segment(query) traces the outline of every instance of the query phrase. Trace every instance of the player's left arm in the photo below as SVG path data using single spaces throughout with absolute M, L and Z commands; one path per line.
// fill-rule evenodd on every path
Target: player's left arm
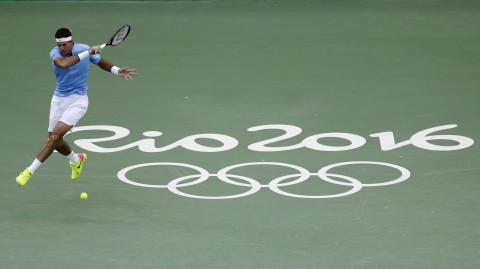
M 125 78 L 125 80 L 133 80 L 133 76 L 137 75 L 136 70 L 137 69 L 130 69 L 127 67 L 119 68 L 115 66 L 110 62 L 102 58 L 101 58 L 99 62 L 97 64 L 100 68 L 108 72 L 113 72 L 111 73 L 117 74 Z

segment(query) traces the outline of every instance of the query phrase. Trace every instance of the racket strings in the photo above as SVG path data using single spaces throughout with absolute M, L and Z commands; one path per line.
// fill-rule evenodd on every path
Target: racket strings
M 130 27 L 126 26 L 122 28 L 121 28 L 115 36 L 112 41 L 112 45 L 117 45 L 123 41 L 125 39 L 129 32 L 129 28 Z

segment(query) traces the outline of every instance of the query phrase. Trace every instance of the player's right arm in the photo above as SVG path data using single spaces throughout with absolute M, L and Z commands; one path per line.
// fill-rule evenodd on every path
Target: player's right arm
M 54 64 L 61 68 L 66 69 L 80 62 L 80 58 L 79 55 L 74 55 L 76 56 L 67 57 L 59 56 L 54 59 Z M 91 55 L 97 53 L 99 53 L 100 49 L 98 46 L 93 46 L 88 50 L 88 54 Z

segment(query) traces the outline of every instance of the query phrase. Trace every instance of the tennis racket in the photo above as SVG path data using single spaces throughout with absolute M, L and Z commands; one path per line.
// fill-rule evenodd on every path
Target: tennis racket
M 101 49 L 105 48 L 107 46 L 116 46 L 126 39 L 131 29 L 131 26 L 127 24 L 125 25 L 124 25 L 116 31 L 114 35 L 105 43 L 101 45 L 100 46 Z

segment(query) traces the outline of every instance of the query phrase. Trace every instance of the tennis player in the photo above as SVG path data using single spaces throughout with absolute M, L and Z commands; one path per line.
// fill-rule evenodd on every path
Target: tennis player
M 61 28 L 56 31 L 55 36 L 57 46 L 51 50 L 50 55 L 53 67 L 53 71 L 56 77 L 57 83 L 51 102 L 48 130 L 48 140 L 43 146 L 31 165 L 18 175 L 16 181 L 19 186 L 24 186 L 35 172 L 47 159 L 52 153 L 55 150 L 68 158 L 72 171 L 71 178 L 76 179 L 80 176 L 87 160 L 87 154 L 83 153 L 74 153 L 69 145 L 63 138 L 66 133 L 85 115 L 88 107 L 88 90 L 87 86 L 89 71 L 89 62 L 95 64 L 102 69 L 122 77 L 127 81 L 133 79 L 132 76 L 136 75 L 136 70 L 127 68 L 119 68 L 103 58 L 99 55 L 101 48 L 97 46 L 90 47 L 87 45 L 74 42 L 71 31 L 66 28 Z

